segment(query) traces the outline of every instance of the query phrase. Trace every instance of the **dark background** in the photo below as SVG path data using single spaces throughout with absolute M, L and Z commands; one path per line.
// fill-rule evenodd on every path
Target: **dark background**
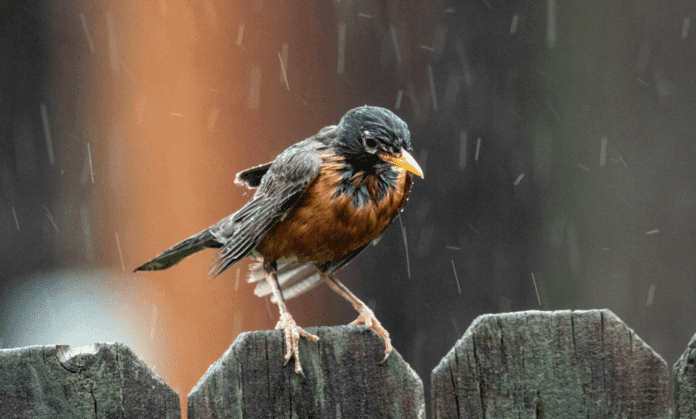
M 371 248 L 338 275 L 371 307 L 392 336 L 394 346 L 420 375 L 429 394 L 430 372 L 479 314 L 508 311 L 610 308 L 672 365 L 696 330 L 696 222 L 696 79 L 696 5 L 687 1 L 514 1 L 422 2 L 314 1 L 296 5 L 258 0 L 239 5 L 161 0 L 157 4 L 32 1 L 0 4 L 0 347 L 46 344 L 82 345 L 108 339 L 126 342 L 183 397 L 241 331 L 273 327 L 277 310 L 256 298 L 234 269 L 214 281 L 206 279 L 212 252 L 160 274 L 133 275 L 128 272 L 161 251 L 238 209 L 250 195 L 232 185 L 236 171 L 268 161 L 288 146 L 335 122 L 350 108 L 368 103 L 392 109 L 409 124 L 416 158 L 425 172 L 425 180 L 417 179 L 401 220 L 389 229 L 378 246 Z M 344 324 L 356 317 L 350 306 L 322 287 L 290 302 L 290 310 L 301 325 Z

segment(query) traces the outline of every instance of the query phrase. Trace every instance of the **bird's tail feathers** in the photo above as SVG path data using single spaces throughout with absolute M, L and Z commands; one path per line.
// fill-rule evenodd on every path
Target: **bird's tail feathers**
M 283 262 L 279 262 L 277 272 L 278 281 L 285 301 L 310 290 L 319 284 L 321 280 L 321 274 L 314 263 Z M 250 271 L 247 280 L 251 283 L 257 283 L 254 293 L 261 298 L 272 294 L 271 287 L 265 279 L 266 275 L 263 264 L 259 262 L 249 266 Z M 272 297 L 271 302 L 276 303 L 275 297 Z
M 164 270 L 179 262 L 186 257 L 192 254 L 207 248 L 220 248 L 222 245 L 208 228 L 187 239 L 175 245 L 150 261 L 135 269 L 135 271 Z

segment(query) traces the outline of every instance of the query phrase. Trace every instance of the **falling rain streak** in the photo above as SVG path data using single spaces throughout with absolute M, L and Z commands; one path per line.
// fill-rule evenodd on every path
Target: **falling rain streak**
M 651 284 L 649 288 L 648 293 L 646 304 L 647 308 L 648 307 L 652 306 L 654 297 L 655 289 L 655 285 L 653 284 Z
M 434 78 L 431 65 L 429 64 L 428 63 L 427 69 L 430 85 L 430 89 L 433 107 L 435 112 L 439 111 L 438 110 L 435 85 Z
M 288 56 L 289 50 L 289 46 L 288 42 L 283 42 L 281 46 L 281 50 L 280 54 L 281 58 L 281 71 L 279 76 L 281 82 L 287 79 L 287 75 L 289 71 L 289 66 L 290 68 Z
M 407 241 L 406 230 L 402 223 L 401 217 L 399 213 L 399 216 L 398 216 L 401 229 L 403 237 L 405 248 L 406 259 L 407 265 L 407 273 L 409 280 L 411 277 L 410 262 L 409 257 Z
M 282 71 L 282 74 L 288 91 L 290 90 L 285 67 L 283 63 L 283 59 L 282 58 L 281 53 L 278 54 Z
M 622 157 L 619 154 L 618 158 L 622 164 L 623 164 L 625 168 L 628 168 L 627 165 Z
M 600 158 L 599 166 L 603 168 L 606 164 L 606 155 L 607 141 L 608 141 L 606 137 L 601 138 Z
M 89 143 L 87 143 L 87 148 L 89 164 L 90 169 L 91 183 L 94 184 L 94 175 L 92 161 L 90 147 Z
M 111 68 L 113 72 L 117 72 L 120 67 L 118 47 L 116 31 L 113 13 L 111 10 L 106 13 L 107 38 L 108 42 L 109 57 L 109 61 Z
M 480 150 L 481 144 L 481 140 L 480 136 L 477 140 L 477 144 L 475 154 L 475 161 L 478 161 L 479 157 Z
M 510 31 L 511 34 L 515 34 L 517 29 L 518 19 L 518 15 L 516 14 L 514 15 L 513 15 L 511 24 Z
M 253 64 L 249 74 L 249 80 L 248 107 L 250 110 L 254 110 L 258 108 L 260 100 L 261 71 L 258 64 Z
M 274 318 L 270 305 L 270 297 L 264 299 L 267 310 L 267 312 L 271 321 L 275 319 Z
M 57 232 L 59 232 L 59 230 L 55 223 L 51 214 L 45 204 L 42 206 L 45 208 L 47 215 L 49 219 L 53 225 Z
M 685 17 L 684 20 L 682 28 L 681 38 L 685 40 L 688 36 L 689 29 L 690 23 L 690 17 Z
M 399 110 L 401 105 L 401 101 L 403 96 L 403 89 L 400 89 L 397 94 L 396 102 L 395 106 L 395 110 Z
M 523 173 L 518 176 L 513 185 L 513 186 L 517 186 L 521 181 L 524 177 L 524 173 Z
M 49 161 L 52 165 L 55 163 L 55 159 L 53 147 L 52 139 L 49 126 L 47 111 L 45 103 L 41 103 L 40 108 L 43 124 L 45 137 L 47 146 Z
M 87 23 L 83 13 L 81 12 L 79 13 L 83 28 L 86 35 L 86 36 L 90 50 L 93 54 L 94 48 Z
M 241 46 L 244 32 L 245 26 L 245 24 L 244 23 L 240 23 L 239 26 L 237 38 L 236 43 L 239 46 Z
M 460 143 L 459 168 L 463 170 L 466 166 L 467 152 L 468 132 L 463 129 L 460 133 Z
M 115 233 L 115 235 L 117 246 L 119 253 L 121 263 L 122 267 L 122 269 L 125 273 L 125 266 L 119 238 L 118 235 L 118 233 Z
M 539 306 L 541 306 L 541 303 L 539 294 L 537 286 L 535 279 L 534 273 L 532 272 L 531 274 L 535 290 L 538 301 Z
M 12 210 L 16 224 L 17 230 L 19 230 L 19 226 L 18 221 L 14 207 L 12 205 Z
M 401 64 L 401 55 L 398 43 L 397 32 L 396 28 L 394 25 L 390 25 L 390 33 L 392 41 L 392 43 L 394 47 L 397 61 L 398 64 Z
M 557 121 L 560 121 L 560 117 L 558 113 L 555 109 L 550 100 L 547 100 L 547 104 L 554 116 Z
M 346 31 L 346 27 L 345 23 L 341 22 L 338 26 L 338 47 L 337 70 L 337 75 L 343 75 L 345 68 L 345 45 Z
M 458 289 L 460 296 L 461 294 L 461 289 L 456 270 L 453 259 L 451 262 L 454 274 Z

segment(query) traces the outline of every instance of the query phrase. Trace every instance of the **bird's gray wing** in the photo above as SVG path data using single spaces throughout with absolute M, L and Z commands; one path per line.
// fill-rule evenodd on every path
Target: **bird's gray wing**
M 264 175 L 267 173 L 273 162 L 268 163 L 253 167 L 242 171 L 236 174 L 235 183 L 240 186 L 244 186 L 250 189 L 255 188 L 259 186 Z
M 254 197 L 240 210 L 208 229 L 219 242 L 224 243 L 211 270 L 211 274 L 217 275 L 250 253 L 261 241 L 264 237 L 280 220 L 283 215 L 290 210 L 311 182 L 316 179 L 320 172 L 322 163 L 321 152 L 323 145 L 312 137 L 288 148 L 272 162 L 261 179 Z

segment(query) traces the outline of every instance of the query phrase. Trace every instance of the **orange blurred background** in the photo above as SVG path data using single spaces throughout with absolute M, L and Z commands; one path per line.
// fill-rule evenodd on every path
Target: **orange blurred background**
M 114 241 L 117 233 L 126 272 L 133 269 L 172 245 L 227 216 L 243 205 L 252 192 L 233 185 L 236 172 L 272 159 L 287 146 L 316 132 L 330 120 L 336 122 L 345 109 L 336 102 L 326 103 L 332 83 L 321 83 L 317 68 L 335 66 L 334 54 L 318 54 L 316 50 L 336 48 L 318 37 L 302 40 L 290 21 L 329 22 L 333 11 L 270 4 L 231 2 L 161 0 L 157 2 L 83 2 L 78 10 L 64 10 L 66 14 L 78 12 L 83 28 L 82 39 L 72 39 L 85 50 L 81 88 L 84 94 L 74 106 L 83 106 L 76 124 L 87 127 L 96 179 L 92 199 L 100 219 L 96 254 L 109 259 L 100 262 L 117 267 L 122 263 Z M 155 307 L 142 307 L 142 314 L 153 321 L 150 346 L 157 355 L 151 367 L 180 394 L 184 412 L 186 395 L 241 331 L 272 328 L 277 320 L 277 308 L 253 295 L 252 287 L 245 283 L 246 261 L 211 280 L 206 275 L 215 252 L 198 254 L 170 270 L 138 274 L 139 286 L 154 289 Z M 302 326 L 336 323 L 326 306 L 338 300 L 321 297 L 328 291 L 321 287 L 289 308 Z M 73 90 L 58 93 L 60 103 L 70 103 Z M 57 49 L 66 48 L 64 39 L 55 39 Z M 281 72 L 281 58 L 287 74 Z

